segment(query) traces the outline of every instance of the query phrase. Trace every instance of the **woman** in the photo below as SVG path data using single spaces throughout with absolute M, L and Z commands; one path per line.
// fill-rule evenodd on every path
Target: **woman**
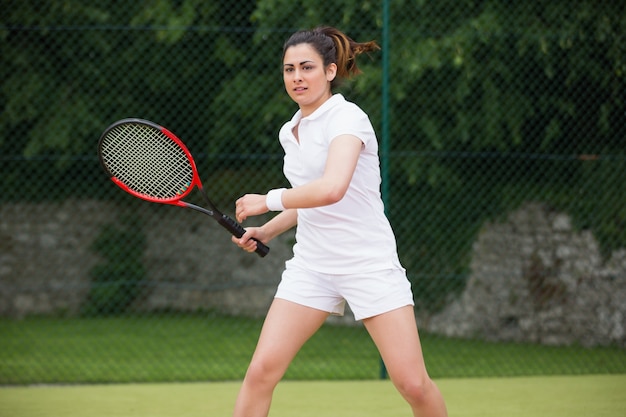
M 279 138 L 285 152 L 284 173 L 293 188 L 270 190 L 266 195 L 248 194 L 236 201 L 236 216 L 239 221 L 271 211 L 281 212 L 260 227 L 249 227 L 242 237 L 232 241 L 248 252 L 255 251 L 255 238 L 265 243 L 297 225 L 293 259 L 289 260 L 268 313 L 235 406 L 234 417 L 268 416 L 273 391 L 302 345 L 320 328 L 330 314 L 343 314 L 344 303 L 348 302 L 357 320 L 362 320 L 378 349 L 393 383 L 410 405 L 415 416 L 441 417 L 447 415 L 443 397 L 426 372 L 413 310 L 413 301 L 409 282 L 397 256 L 395 238 L 385 214 L 380 194 L 380 179 L 377 139 L 368 117 L 359 107 L 331 91 L 338 82 L 360 72 L 355 61 L 358 54 L 379 49 L 375 42 L 357 43 L 335 28 L 323 27 L 312 30 L 296 32 L 286 42 L 283 49 L 283 75 L 286 92 L 300 106 L 294 117 L 280 129 Z

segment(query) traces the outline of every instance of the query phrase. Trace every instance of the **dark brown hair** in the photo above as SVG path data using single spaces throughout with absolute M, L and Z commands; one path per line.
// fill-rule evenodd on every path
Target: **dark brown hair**
M 374 41 L 360 43 L 355 41 L 339 30 L 333 27 L 323 26 L 310 30 L 306 30 L 295 32 L 285 43 L 283 47 L 283 58 L 286 51 L 289 47 L 301 44 L 309 44 L 317 51 L 322 58 L 325 67 L 334 62 L 337 66 L 337 74 L 335 78 L 331 83 L 331 87 L 335 87 L 341 80 L 350 78 L 361 73 L 356 62 L 356 58 L 359 54 L 380 49 L 379 45 Z

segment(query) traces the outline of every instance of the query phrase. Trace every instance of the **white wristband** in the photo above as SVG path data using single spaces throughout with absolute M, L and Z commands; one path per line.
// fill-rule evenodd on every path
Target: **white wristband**
M 273 189 L 268 192 L 266 196 L 266 205 L 270 211 L 284 211 L 285 208 L 282 202 L 282 194 L 287 189 L 283 188 L 278 189 Z

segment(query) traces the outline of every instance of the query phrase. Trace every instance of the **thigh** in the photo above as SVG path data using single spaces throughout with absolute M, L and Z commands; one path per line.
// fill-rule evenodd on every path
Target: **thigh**
M 412 306 L 406 306 L 363 320 L 363 322 L 379 351 L 392 380 L 399 381 L 408 378 L 417 378 L 423 380 L 428 377 L 424 361 L 414 313 Z
M 304 306 L 282 299 L 274 299 L 266 317 L 252 361 L 254 363 L 270 370 L 283 373 L 302 346 L 321 326 L 329 315 L 327 312 Z

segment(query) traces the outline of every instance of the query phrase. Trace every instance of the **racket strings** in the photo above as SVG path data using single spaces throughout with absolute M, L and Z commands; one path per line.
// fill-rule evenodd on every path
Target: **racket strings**
M 103 160 L 112 175 L 132 190 L 152 198 L 169 199 L 177 197 L 183 194 L 190 188 L 194 177 L 192 165 L 184 150 L 175 142 L 158 129 L 137 123 L 130 123 L 115 127 L 106 135 L 102 142 L 101 149 Z

